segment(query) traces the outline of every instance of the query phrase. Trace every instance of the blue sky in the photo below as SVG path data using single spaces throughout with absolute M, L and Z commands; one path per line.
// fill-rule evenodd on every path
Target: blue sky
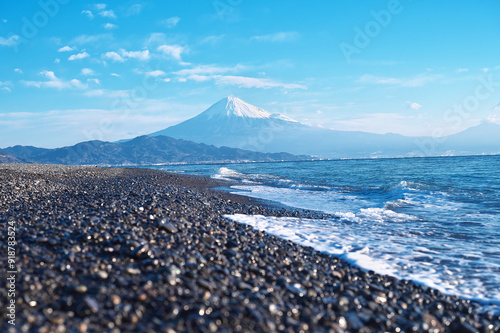
M 271 112 L 282 113 L 303 122 L 332 129 L 433 136 L 452 134 L 485 121 L 500 122 L 500 38 L 499 2 L 495 0 L 450 2 L 404 0 L 394 1 L 307 1 L 253 1 L 247 0 L 173 1 L 117 1 L 97 2 L 62 0 L 43 0 L 30 2 L 1 1 L 0 9 L 0 148 L 20 144 L 44 147 L 57 147 L 95 139 L 112 141 L 154 132 L 192 117 L 227 95 L 233 95 Z

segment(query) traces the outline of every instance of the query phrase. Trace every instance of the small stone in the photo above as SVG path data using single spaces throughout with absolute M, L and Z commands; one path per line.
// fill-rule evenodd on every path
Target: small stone
M 298 295 L 299 297 L 303 297 L 306 293 L 306 292 L 303 288 L 299 283 L 295 283 L 294 285 L 287 285 L 287 289 L 294 294 Z
M 127 267 L 125 270 L 126 273 L 130 275 L 136 275 L 141 274 L 141 270 L 137 268 L 131 267 Z
M 96 313 L 99 311 L 100 307 L 97 301 L 91 296 L 86 296 L 84 299 L 85 302 L 92 312 Z
M 450 327 L 452 332 L 461 333 L 476 333 L 478 332 L 474 327 L 469 324 L 465 322 L 462 322 L 458 320 L 456 320 L 456 321 L 452 323 L 451 327 Z
M 83 285 L 79 285 L 74 288 L 74 290 L 75 292 L 80 293 L 86 293 L 88 290 L 87 286 Z
M 342 306 L 348 306 L 349 304 L 349 299 L 346 297 L 341 297 L 338 302 L 339 305 Z
M 64 322 L 64 318 L 63 315 L 59 314 L 55 314 L 53 313 L 48 319 L 53 323 L 59 325 L 63 323 Z
M 426 313 L 422 313 L 422 317 L 425 323 L 427 323 L 429 327 L 435 328 L 439 330 L 437 331 L 443 331 L 444 329 L 443 325 L 436 319 L 436 317 L 431 314 Z
M 83 333 L 87 332 L 88 326 L 85 322 L 81 322 L 78 327 L 78 331 L 81 333 Z
M 229 249 L 237 248 L 239 245 L 237 241 L 232 239 L 230 239 L 226 242 L 225 246 Z
M 121 299 L 120 296 L 119 296 L 115 294 L 114 293 L 111 297 L 111 301 L 113 305 L 119 305 L 121 303 Z
M 108 277 L 108 273 L 104 271 L 100 270 L 96 273 L 99 278 L 103 279 L 107 279 Z
M 345 318 L 346 318 L 348 327 L 354 331 L 358 331 L 365 326 L 355 313 L 350 313 L 348 314 L 347 314 Z
M 181 274 L 181 269 L 174 265 L 172 265 L 168 267 L 167 270 L 171 276 L 175 277 Z
M 198 285 L 206 289 L 211 290 L 213 287 L 211 283 L 210 282 L 203 279 L 199 279 L 196 281 Z
M 252 288 L 253 287 L 249 284 L 243 281 L 240 281 L 238 284 L 238 288 L 240 289 L 244 289 L 251 290 Z
M 339 323 L 340 328 L 345 329 L 347 328 L 347 322 L 345 318 L 341 316 L 338 320 L 338 325 Z
M 160 223 L 156 226 L 161 230 L 162 230 L 166 231 L 171 234 L 179 232 L 178 231 L 178 229 L 171 223 Z
M 147 254 L 149 250 L 149 246 L 146 244 L 143 244 L 139 245 L 132 250 L 131 255 L 132 256 L 136 258 L 138 258 L 142 256 Z

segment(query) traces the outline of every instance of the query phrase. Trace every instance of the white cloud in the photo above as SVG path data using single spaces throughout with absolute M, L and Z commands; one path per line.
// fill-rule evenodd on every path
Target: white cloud
M 167 39 L 167 36 L 163 33 L 151 33 L 149 36 L 149 37 L 146 42 L 146 45 L 149 47 L 155 47 L 166 43 Z
M 279 33 L 275 33 L 266 35 L 255 36 L 251 37 L 251 40 L 261 41 L 268 42 L 288 42 L 296 40 L 299 36 L 300 35 L 296 32 L 277 32 Z
M 164 71 L 160 70 L 153 70 L 155 71 L 145 72 L 146 77 L 147 76 L 156 77 L 161 76 L 167 74 Z
M 271 79 L 229 75 L 222 75 L 222 74 L 239 72 L 246 69 L 244 65 L 238 65 L 230 67 L 224 67 L 213 65 L 201 65 L 193 68 L 183 69 L 172 73 L 181 77 L 177 79 L 180 82 L 190 81 L 203 82 L 213 80 L 216 84 L 225 85 L 233 85 L 245 88 L 260 88 L 264 89 L 277 88 L 281 88 L 286 90 L 303 89 L 307 89 L 306 86 L 298 84 L 291 84 L 279 82 Z
M 94 79 L 96 78 L 90 79 L 91 78 L 87 79 L 87 82 L 90 83 L 94 83 L 98 85 L 99 85 L 101 84 L 99 79 Z
M 22 74 L 23 72 L 21 69 L 17 68 L 16 69 L 15 67 L 14 72 Z
M 113 39 L 113 35 L 110 33 L 102 33 L 104 34 L 88 35 L 80 35 L 71 40 L 71 43 L 80 45 L 85 44 L 94 44 L 99 43 L 105 41 L 109 41 Z
M 484 71 L 482 72 L 486 73 L 491 69 L 489 68 L 482 68 L 481 71 Z
M 109 75 L 116 77 L 120 77 L 120 75 L 116 73 L 112 73 Z
M 123 49 L 122 49 L 118 51 L 120 52 L 120 54 L 116 52 L 112 51 L 111 52 L 107 52 L 101 57 L 105 58 L 110 59 L 116 62 L 123 62 L 127 59 L 134 58 L 134 59 L 143 60 L 149 60 L 150 56 L 150 54 L 149 50 L 137 51 L 127 51 Z
M 67 59 L 70 61 L 83 59 L 89 57 L 89 54 L 86 52 L 84 51 L 78 54 L 74 54 L 72 55 Z
M 69 52 L 75 50 L 75 47 L 65 46 L 60 48 L 59 47 L 58 52 Z
M 202 82 L 212 80 L 217 84 L 224 85 L 234 85 L 243 88 L 259 88 L 263 89 L 280 88 L 287 90 L 291 90 L 300 89 L 306 90 L 308 88 L 306 86 L 297 84 L 289 84 L 276 81 L 269 79 L 258 78 L 239 76 L 211 75 L 191 74 L 186 77 L 182 77 L 178 78 L 178 82 L 185 82 L 189 80 L 197 82 Z
M 287 90 L 302 89 L 306 91 L 307 87 L 302 85 L 296 84 L 290 84 L 278 82 L 270 79 L 254 78 L 250 77 L 236 76 L 225 76 L 217 75 L 213 77 L 218 84 L 229 85 L 234 85 L 245 88 L 260 88 L 264 89 L 277 88 L 281 88 Z
M 133 4 L 127 11 L 126 16 L 131 16 L 140 14 L 143 8 L 143 5 L 139 4 Z
M 0 89 L 9 93 L 11 92 L 11 89 L 8 87 L 3 87 Z
M 107 23 L 103 25 L 104 29 L 110 30 L 115 29 L 119 26 L 116 25 L 111 23 Z
M 180 22 L 180 18 L 178 17 L 171 17 L 161 21 L 160 23 L 168 28 L 173 28 Z
M 408 106 L 412 109 L 417 110 L 421 108 L 422 106 L 419 104 L 415 102 L 412 103 Z
M 20 38 L 18 35 L 13 35 L 8 38 L 0 37 L 0 46 L 12 46 L 17 45 L 18 42 Z
M 165 78 L 161 81 L 165 82 L 169 82 L 172 80 L 169 78 Z
M 458 73 L 467 72 L 470 70 L 466 68 L 460 68 L 456 69 L 457 74 Z
M 200 43 L 205 44 L 215 44 L 223 40 L 225 36 L 225 34 L 220 34 L 222 35 L 211 35 L 204 38 Z
M 88 97 L 98 97 L 117 98 L 130 97 L 131 91 L 127 90 L 119 90 L 99 89 L 93 89 L 85 92 L 84 95 Z
M 59 63 L 60 61 L 59 57 L 58 59 L 57 57 L 54 61 L 54 63 Z
M 104 10 L 102 11 L 101 11 L 97 14 L 100 15 L 102 17 L 111 18 L 116 19 L 116 16 L 113 10 Z
M 177 45 L 169 45 L 165 44 L 158 47 L 157 50 L 163 52 L 163 53 L 172 57 L 177 60 L 181 60 L 181 55 L 185 50 L 185 48 L 181 46 Z
M 229 72 L 237 72 L 245 69 L 245 67 L 241 65 L 237 65 L 232 67 L 221 67 L 214 65 L 201 65 L 196 67 L 188 69 L 184 69 L 173 73 L 179 75 L 200 75 L 217 74 L 221 74 Z
M 92 69 L 88 68 L 84 68 L 81 70 L 81 74 L 86 76 L 90 76 L 95 75 L 95 73 Z
M 84 10 L 80 13 L 84 15 L 85 15 L 90 19 L 92 20 L 94 17 L 93 13 L 89 10 Z
M 137 51 L 128 51 L 122 50 L 120 51 L 123 57 L 128 58 L 133 58 L 141 60 L 148 60 L 150 57 L 149 50 Z
M 87 85 L 84 84 L 78 80 L 74 79 L 67 81 L 62 80 L 56 77 L 55 72 L 45 70 L 39 73 L 48 79 L 48 81 L 24 81 L 25 85 L 30 87 L 45 88 L 54 88 L 59 90 L 75 88 L 80 89 L 86 89 Z
M 105 10 L 107 6 L 105 5 L 107 4 L 96 4 L 92 7 L 97 11 L 97 15 L 103 17 L 116 19 L 116 15 L 113 10 Z M 84 10 L 80 13 L 87 16 L 91 20 L 95 17 L 94 13 L 90 10 Z
M 369 84 L 394 85 L 405 87 L 413 87 L 422 86 L 428 83 L 432 82 L 436 80 L 441 77 L 438 75 L 418 75 L 414 77 L 410 78 L 403 79 L 399 78 L 385 77 L 376 76 L 368 74 L 364 74 L 357 82 Z
M 40 71 L 40 75 L 47 77 L 48 79 L 53 81 L 58 80 L 53 71 L 49 71 L 45 70 L 41 72 Z
M 112 51 L 113 52 L 107 52 L 102 56 L 105 58 L 112 60 L 116 62 L 124 62 L 125 60 L 124 58 L 117 53 Z
M 190 75 L 186 78 L 189 80 L 190 80 L 198 82 L 203 82 L 211 79 L 213 77 L 203 75 L 199 75 L 195 74 L 194 75 Z

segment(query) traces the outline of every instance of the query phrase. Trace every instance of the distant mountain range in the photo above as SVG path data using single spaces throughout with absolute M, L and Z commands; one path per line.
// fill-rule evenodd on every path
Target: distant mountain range
M 164 136 L 151 137 L 147 136 L 141 136 L 128 141 L 119 143 L 96 141 L 83 142 L 72 146 L 53 149 L 46 149 L 27 146 L 15 146 L 0 150 L 0 163 L 43 163 L 77 165 L 92 165 L 96 164 L 119 165 L 140 165 L 174 163 L 230 162 L 265 161 L 293 161 L 310 159 L 308 156 L 297 156 L 287 153 L 262 153 L 226 147 L 218 148 L 212 145 L 201 144 L 189 141 L 175 139 Z
M 488 154 L 500 154 L 500 125 L 486 122 L 457 134 L 439 138 L 425 137 L 408 137 L 397 134 L 388 134 L 382 135 L 362 132 L 340 131 L 308 126 L 281 114 L 273 114 L 247 103 L 236 97 L 226 97 L 198 115 L 179 124 L 148 135 L 118 142 L 89 141 L 80 143 L 70 147 L 47 149 L 25 146 L 18 146 L 0 149 L 0 163 L 18 163 L 93 164 L 124 165 L 147 164 L 219 162 L 270 161 L 293 161 L 311 159 L 311 155 L 322 158 L 415 157 L 426 156 Z
M 19 163 L 22 161 L 10 155 L 0 154 L 0 163 Z
M 295 154 L 303 154 L 329 158 L 386 157 L 405 157 L 480 154 L 493 154 L 500 153 L 500 125 L 485 123 L 457 134 L 442 138 L 422 137 L 409 137 L 397 134 L 388 134 L 384 135 L 352 131 L 340 131 L 308 126 L 281 114 L 273 114 L 247 103 L 236 97 L 225 97 L 202 113 L 181 123 L 151 134 L 151 136 L 163 135 L 218 146 L 229 146 L 261 152 L 277 152 L 284 151 Z

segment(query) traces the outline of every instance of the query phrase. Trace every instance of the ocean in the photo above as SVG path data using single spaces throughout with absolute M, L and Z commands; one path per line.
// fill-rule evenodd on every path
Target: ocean
M 488 310 L 500 313 L 500 156 L 470 156 L 394 159 L 374 159 L 265 163 L 190 165 L 155 167 L 169 171 L 207 176 L 235 181 L 239 184 L 230 187 L 231 192 L 256 198 L 268 200 L 292 207 L 319 211 L 330 214 L 331 218 L 324 220 L 238 215 L 226 215 L 229 219 L 253 226 L 269 233 L 336 256 L 364 269 L 405 279 L 437 289 L 444 293 L 478 301 Z

